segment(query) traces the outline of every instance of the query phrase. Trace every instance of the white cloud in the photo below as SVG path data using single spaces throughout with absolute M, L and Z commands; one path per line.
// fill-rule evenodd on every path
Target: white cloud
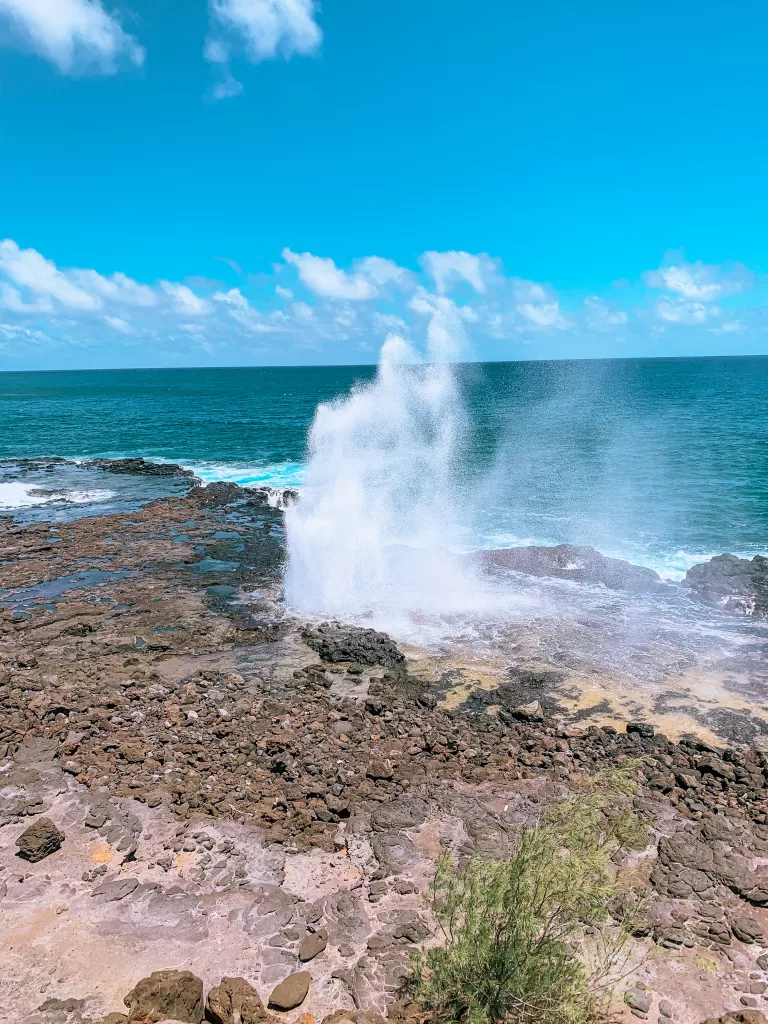
M 322 42 L 322 32 L 315 19 L 316 3 L 312 0 L 209 0 L 213 35 L 207 40 L 204 51 L 205 59 L 222 68 L 222 80 L 214 86 L 213 95 L 216 99 L 230 98 L 242 92 L 243 85 L 233 77 L 229 67 L 232 46 L 218 35 L 222 33 L 243 45 L 247 57 L 255 63 L 281 55 L 288 59 L 294 54 L 309 55 L 315 52 Z
M 358 301 L 371 299 L 376 296 L 377 290 L 372 280 L 363 274 L 349 274 L 337 267 L 333 259 L 315 256 L 308 252 L 300 254 L 292 252 L 289 248 L 285 248 L 282 253 L 283 259 L 296 267 L 301 281 L 314 294 L 322 297 Z
M 126 335 L 134 335 L 138 332 L 133 327 L 122 318 L 109 315 L 104 316 L 104 322 L 109 326 L 115 330 Z
M 124 303 L 128 305 L 148 307 L 156 304 L 157 300 L 155 293 L 150 286 L 139 284 L 119 271 L 108 278 L 93 270 L 81 270 L 75 269 L 68 272 L 67 276 L 85 291 L 91 294 L 109 300 Z
M 560 309 L 558 300 L 553 296 L 540 284 L 520 279 L 514 280 L 515 310 L 526 321 L 524 329 L 565 329 L 569 324 Z
M 102 304 L 100 298 L 89 293 L 74 283 L 49 260 L 33 249 L 22 250 L 14 241 L 7 239 L 0 243 L 0 270 L 17 285 L 40 297 L 54 299 L 67 308 L 89 311 L 100 309 Z
M 685 302 L 666 298 L 661 298 L 657 304 L 656 309 L 657 316 L 664 321 L 689 326 L 698 325 L 704 323 L 710 315 L 719 315 L 718 307 L 708 307 L 700 302 Z
M 313 53 L 319 46 L 322 40 L 322 33 L 314 18 L 316 6 L 313 0 L 210 0 L 210 11 L 213 22 L 243 39 L 249 59 L 255 62 L 274 57 L 279 53 L 289 58 L 294 53 L 305 55 Z M 217 60 L 216 44 L 223 46 L 215 37 L 206 44 L 206 59 Z M 210 56 L 212 45 L 214 57 Z
M 486 278 L 494 271 L 494 262 L 485 254 L 474 255 L 463 251 L 426 251 L 420 259 L 421 264 L 434 281 L 438 292 L 443 293 L 448 289 L 448 284 L 458 278 L 467 282 L 480 294 L 485 294 L 487 290 Z
M 181 313 L 198 316 L 208 314 L 211 309 L 210 304 L 191 290 L 188 286 L 167 281 L 160 281 L 161 286 L 167 295 L 173 299 L 175 310 Z
M 403 282 L 408 276 L 408 272 L 403 268 L 397 265 L 394 261 L 376 256 L 370 256 L 360 261 L 358 267 L 359 271 L 370 279 L 377 285 L 382 286 L 394 282 Z
M 289 300 L 293 298 L 293 293 L 291 289 L 285 288 L 279 285 L 277 285 L 275 289 L 275 293 L 280 297 L 284 299 Z
M 9 23 L 16 39 L 53 63 L 64 74 L 75 74 L 81 71 L 96 70 L 104 74 L 114 74 L 122 57 L 138 67 L 144 63 L 145 52 L 134 37 L 124 31 L 116 16 L 107 12 L 100 0 L 0 0 L 0 19 Z
M 691 301 L 709 302 L 744 291 L 751 287 L 754 276 L 742 265 L 736 264 L 726 270 L 717 265 L 708 265 L 698 261 L 694 263 L 683 263 L 661 267 L 657 270 L 647 272 L 644 276 L 645 283 L 652 288 L 667 291 Z
M 627 312 L 611 305 L 597 295 L 585 299 L 584 303 L 587 325 L 594 330 L 606 331 L 625 326 L 629 320 Z

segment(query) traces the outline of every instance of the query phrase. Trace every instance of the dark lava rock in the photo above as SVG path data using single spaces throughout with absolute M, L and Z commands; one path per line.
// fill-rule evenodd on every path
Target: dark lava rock
M 729 553 L 713 557 L 709 562 L 696 564 L 687 572 L 683 584 L 704 600 L 739 614 L 751 616 L 768 616 L 768 558 L 758 555 L 751 559 L 742 559 Z
M 647 723 L 639 722 L 631 722 L 627 724 L 626 729 L 627 735 L 636 734 L 645 739 L 649 739 L 653 738 L 655 734 L 655 730 L 654 726 Z
M 608 558 L 593 548 L 568 545 L 559 545 L 551 547 L 523 547 L 479 552 L 473 555 L 484 567 L 508 569 L 533 576 L 548 576 L 580 582 L 599 583 L 612 590 L 644 591 L 653 589 L 661 584 L 661 578 L 653 570 L 618 559 Z
M 305 935 L 300 944 L 298 953 L 299 959 L 303 964 L 313 959 L 325 950 L 328 942 L 328 935 L 326 929 L 321 929 L 315 932 Z
M 303 630 L 302 639 L 326 662 L 352 662 L 364 665 L 380 665 L 391 668 L 401 665 L 404 661 L 404 657 L 390 637 L 375 630 L 344 626 L 333 623 L 324 623 L 315 628 Z
M 286 1011 L 296 1008 L 304 1001 L 308 992 L 311 979 L 310 973 L 305 971 L 292 974 L 282 981 L 273 991 L 269 999 L 270 1008 Z
M 185 1022 L 189 1024 L 202 1024 L 204 1015 L 203 1004 L 203 981 L 188 971 L 172 970 L 163 970 L 152 973 L 150 977 L 142 979 L 124 998 L 124 1002 L 128 1009 L 129 1020 L 154 1023 L 169 1020 Z
M 184 478 L 195 480 L 195 476 L 193 472 L 174 464 L 161 464 L 148 462 L 142 458 L 126 458 L 117 460 L 103 459 L 96 459 L 86 463 L 85 466 L 93 466 L 110 473 L 128 475 L 139 475 L 143 476 Z
M 267 1020 L 270 1016 L 265 1009 L 257 991 L 242 978 L 223 977 L 219 986 L 210 989 L 207 997 L 205 1009 L 205 1020 L 214 1024 L 255 1024 Z
M 39 819 L 25 830 L 16 840 L 16 844 L 19 849 L 18 856 L 34 864 L 60 849 L 65 837 L 50 819 L 45 817 Z

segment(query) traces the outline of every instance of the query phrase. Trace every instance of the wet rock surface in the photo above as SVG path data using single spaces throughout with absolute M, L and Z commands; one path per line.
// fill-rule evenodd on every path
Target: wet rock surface
M 729 554 L 714 556 L 709 562 L 694 565 L 685 575 L 684 585 L 705 601 L 722 606 L 728 610 L 747 616 L 768 616 L 768 558 L 758 555 L 751 559 L 745 559 Z
M 609 589 L 639 591 L 652 589 L 661 584 L 661 579 L 657 573 L 650 569 L 635 565 L 623 560 L 606 557 L 593 548 L 570 545 L 558 545 L 550 547 L 523 547 L 493 550 L 479 552 L 473 557 L 487 568 L 502 568 L 534 576 L 547 576 L 579 582 L 600 583 Z

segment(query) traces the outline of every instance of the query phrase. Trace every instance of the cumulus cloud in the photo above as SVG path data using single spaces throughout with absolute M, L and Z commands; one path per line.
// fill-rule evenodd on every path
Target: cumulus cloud
M 494 263 L 486 254 L 477 255 L 462 251 L 427 251 L 421 256 L 420 263 L 432 278 L 439 293 L 445 293 L 448 289 L 449 285 L 457 280 L 462 280 L 470 284 L 477 293 L 484 294 L 488 291 L 486 279 L 494 271 Z
M 603 331 L 609 331 L 626 326 L 629 320 L 628 313 L 609 303 L 597 296 L 591 296 L 584 299 L 584 306 L 587 325 L 594 330 Z
M 208 314 L 211 309 L 210 304 L 185 285 L 166 281 L 160 281 L 161 286 L 165 293 L 171 297 L 176 311 L 187 315 L 202 316 Z
M 282 253 L 283 259 L 288 263 L 296 267 L 301 282 L 317 296 L 356 301 L 372 299 L 377 295 L 377 289 L 372 278 L 364 272 L 350 274 L 337 267 L 333 259 L 316 256 L 308 252 L 298 254 L 285 247 Z
M 14 241 L 7 239 L 0 243 L 0 269 L 12 282 L 44 300 L 55 299 L 64 307 L 88 311 L 99 309 L 102 304 L 100 298 L 82 289 L 57 268 L 55 264 L 33 249 L 22 250 Z
M 681 263 L 662 267 L 657 270 L 647 272 L 644 276 L 645 283 L 650 287 L 672 293 L 688 300 L 703 302 L 710 302 L 748 290 L 752 285 L 755 276 L 741 264 L 734 264 L 726 269 L 718 265 L 708 265 L 698 261 L 694 263 Z
M 582 355 L 572 342 L 600 331 L 606 345 L 641 343 L 655 338 L 654 352 L 674 330 L 677 338 L 687 335 L 697 344 L 702 334 L 750 338 L 755 330 L 764 335 L 768 318 L 754 297 L 736 303 L 732 272 L 666 276 L 662 288 L 641 296 L 635 286 L 616 297 L 560 295 L 547 284 L 504 275 L 500 264 L 484 254 L 429 251 L 420 258 L 421 271 L 411 271 L 382 256 L 367 256 L 342 267 L 330 257 L 286 249 L 269 274 L 242 277 L 231 289 L 208 276 L 190 274 L 180 281 L 140 282 L 121 272 L 105 274 L 95 269 L 61 267 L 40 252 L 7 239 L 0 242 L 0 343 L 7 345 L 2 361 L 28 349 L 30 363 L 39 364 L 40 352 L 64 347 L 92 351 L 142 351 L 144 364 L 154 351 L 183 363 L 194 351 L 224 362 L 233 351 L 252 353 L 253 362 L 261 361 L 259 353 L 269 351 L 271 361 L 289 361 L 307 349 L 319 353 L 329 346 L 345 346 L 337 361 L 378 345 L 389 331 L 416 338 L 423 335 L 425 318 L 443 312 L 464 326 L 470 343 L 478 346 L 491 339 L 495 356 L 514 358 L 521 343 L 538 346 L 538 354 Z M 731 294 L 722 306 L 712 300 L 730 288 Z
M 663 298 L 657 303 L 656 311 L 659 318 L 664 321 L 689 326 L 703 324 L 711 316 L 719 315 L 718 307 L 709 307 L 701 302 L 693 302 L 675 301 L 671 299 Z
M 0 20 L 9 26 L 13 39 L 53 63 L 61 73 L 70 75 L 86 71 L 114 74 L 122 60 L 141 67 L 145 58 L 145 51 L 135 38 L 124 30 L 115 14 L 108 13 L 100 0 L 0 0 Z
M 242 92 L 242 84 L 234 78 L 229 67 L 233 44 L 243 49 L 248 59 L 255 63 L 280 56 L 287 59 L 295 54 L 309 55 L 317 51 L 322 41 L 322 32 L 315 19 L 317 6 L 313 0 L 210 0 L 211 34 L 204 48 L 205 59 L 221 68 L 221 81 L 214 87 L 213 94 L 216 99 L 230 98 Z
M 515 310 L 523 319 L 525 329 L 530 330 L 555 329 L 560 330 L 568 326 L 567 320 L 561 311 L 558 300 L 540 284 L 519 279 L 514 282 Z

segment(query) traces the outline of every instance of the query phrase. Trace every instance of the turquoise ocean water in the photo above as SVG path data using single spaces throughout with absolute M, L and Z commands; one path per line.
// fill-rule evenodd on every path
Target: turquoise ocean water
M 459 452 L 457 483 L 461 506 L 467 510 L 464 538 L 467 546 L 506 546 L 523 543 L 581 543 L 652 567 L 675 578 L 694 562 L 726 550 L 745 555 L 768 552 L 768 358 L 733 358 L 464 364 L 456 369 L 468 413 L 466 438 Z M 71 458 L 136 456 L 182 463 L 207 481 L 223 479 L 246 484 L 301 485 L 307 432 L 317 405 L 374 376 L 375 367 L 309 367 L 0 373 L 0 459 L 55 455 Z

